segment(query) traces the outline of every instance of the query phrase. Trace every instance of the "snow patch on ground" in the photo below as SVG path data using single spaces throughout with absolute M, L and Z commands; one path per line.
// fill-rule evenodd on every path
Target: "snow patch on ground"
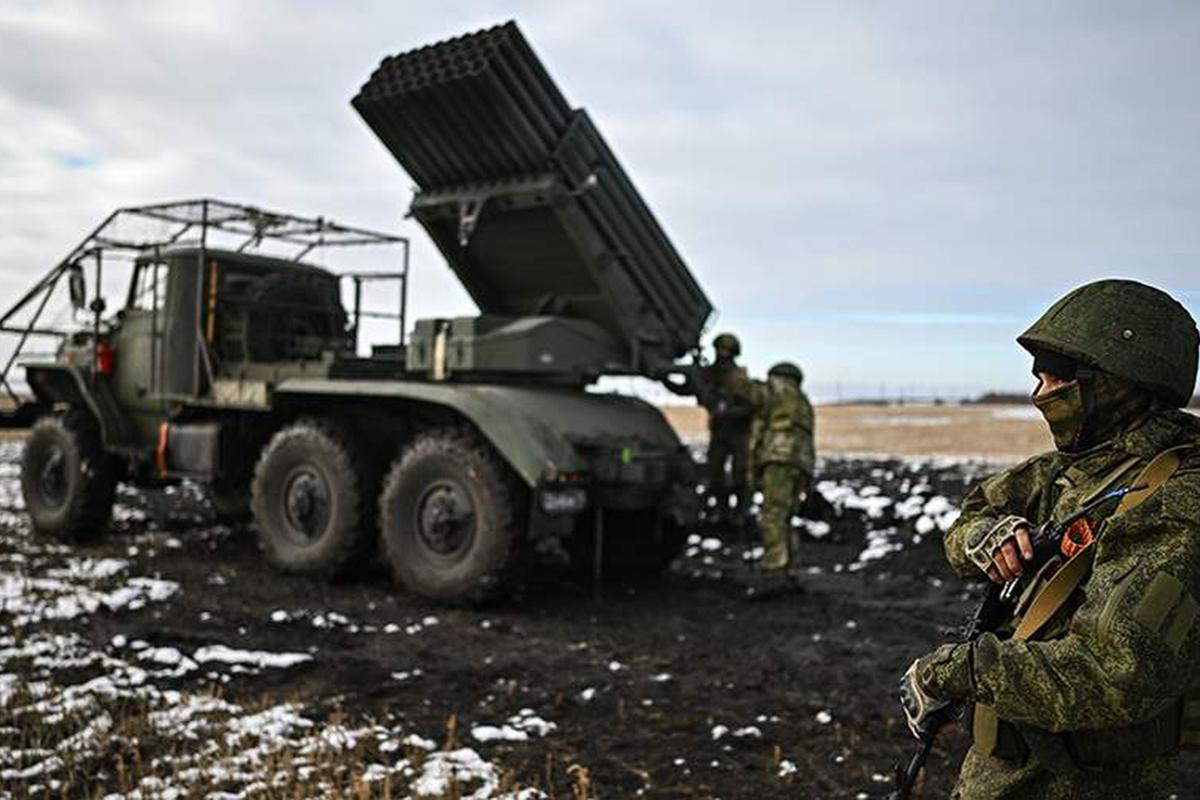
M 528 741 L 533 737 L 542 738 L 557 729 L 557 725 L 541 718 L 531 709 L 526 708 L 520 710 L 517 714 L 509 718 L 506 724 L 498 726 L 490 725 L 477 725 L 471 729 L 472 738 L 480 742 L 502 741 L 509 742 L 521 742 Z
M 170 741 L 170 746 L 141 766 L 142 781 L 121 797 L 150 798 L 285 796 L 340 795 L 347 784 L 326 782 L 327 765 L 341 753 L 364 783 L 391 782 L 392 792 L 407 792 L 413 800 L 443 796 L 529 800 L 544 797 L 539 791 L 502 789 L 501 769 L 470 747 L 441 752 L 433 741 L 401 728 L 377 724 L 353 724 L 297 702 L 256 701 L 252 707 L 226 698 L 238 677 L 269 669 L 289 669 L 315 661 L 313 655 L 233 646 L 220 642 L 184 649 L 175 642 L 131 641 L 121 633 L 94 644 L 90 617 L 158 612 L 183 590 L 166 576 L 140 574 L 159 549 L 180 549 L 182 541 L 152 527 L 141 493 L 120 486 L 112 536 L 122 538 L 121 557 L 93 557 L 32 535 L 19 488 L 20 443 L 0 441 L 0 787 L 0 796 L 49 796 L 90 770 L 110 774 L 117 754 L 128 757 L 126 731 Z M 274 624 L 298 623 L 354 633 L 374 631 L 332 610 L 277 610 L 269 616 Z M 548 736 L 557 726 L 525 708 L 504 724 L 527 738 Z M 435 616 L 393 626 L 392 632 L 414 635 L 440 624 Z M 216 526 L 194 531 L 199 540 L 228 536 L 228 529 Z M 167 494 L 194 499 L 198 489 L 184 486 Z M 210 584 L 225 585 L 228 579 L 214 571 Z
M 293 653 L 272 653 L 261 651 L 250 651 L 233 649 L 222 644 L 199 648 L 193 655 L 194 660 L 201 663 L 214 662 L 247 665 L 263 668 L 286 668 L 312 660 L 312 655 Z
M 451 794 L 464 800 L 536 800 L 547 796 L 536 789 L 527 789 L 514 792 L 499 793 L 500 776 L 495 766 L 485 760 L 472 748 L 462 748 L 455 750 L 432 753 L 422 762 L 420 774 L 412 784 L 413 800 L 445 797 Z

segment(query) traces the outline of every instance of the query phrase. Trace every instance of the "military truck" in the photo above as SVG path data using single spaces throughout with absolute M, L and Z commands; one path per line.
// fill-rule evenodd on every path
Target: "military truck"
M 0 318 L 0 330 L 19 337 L 0 379 L 16 408 L 6 416 L 15 425 L 36 418 L 24 449 L 21 482 L 34 529 L 71 543 L 92 541 L 108 528 L 118 480 L 150 488 L 189 479 L 207 485 L 220 515 L 252 518 L 265 559 L 282 571 L 343 576 L 379 551 L 406 589 L 434 600 L 474 604 L 503 596 L 519 583 L 534 551 L 569 552 L 577 563 L 662 566 L 677 550 L 698 515 L 691 458 L 659 411 L 639 399 L 588 390 L 603 375 L 656 375 L 695 348 L 713 308 L 585 112 L 571 109 L 514 23 L 384 59 L 352 104 L 418 185 L 409 213 L 425 228 L 480 309 L 479 316 L 418 320 L 406 338 L 409 242 L 398 236 L 208 199 L 121 209 L 115 212 Z M 45 310 L 64 285 L 76 325 L 50 325 Z M 107 311 L 116 267 L 129 279 L 118 311 Z M 50 357 L 28 353 L 32 341 L 58 342 Z M 369 267 L 340 273 L 333 267 L 353 255 Z M 366 342 L 372 327 L 390 332 L 382 341 Z M 394 271 L 377 254 L 391 248 Z

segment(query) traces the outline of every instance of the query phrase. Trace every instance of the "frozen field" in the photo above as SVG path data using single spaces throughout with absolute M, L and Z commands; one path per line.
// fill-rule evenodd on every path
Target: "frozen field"
M 939 562 L 940 531 L 953 521 L 964 487 L 988 467 L 951 460 L 830 460 L 823 463 L 821 490 L 840 512 L 828 523 L 796 520 L 803 542 L 806 590 L 768 602 L 746 603 L 728 576 L 754 552 L 728 531 L 708 530 L 693 539 L 669 575 L 634 583 L 609 582 L 598 604 L 588 583 L 563 570 L 547 571 L 511 606 L 480 612 L 436 608 L 397 593 L 381 571 L 338 585 L 276 575 L 259 562 L 252 531 L 212 525 L 202 499 L 187 490 L 166 498 L 123 492 L 114 532 L 100 545 L 72 551 L 31 537 L 22 514 L 17 472 L 18 442 L 0 443 L 0 792 L 17 798 L 70 796 L 213 797 L 610 798 L 881 797 L 891 789 L 891 766 L 910 750 L 894 700 L 895 679 L 913 656 L 931 647 L 969 609 L 970 597 Z M 964 740 L 955 734 L 935 752 L 924 797 L 944 796 Z
M 1014 462 L 1052 447 L 1052 442 L 1036 409 L 1030 404 L 954 406 L 922 405 L 896 406 L 872 405 L 822 405 L 815 408 L 818 452 L 825 454 L 888 457 L 944 457 Z M 665 408 L 670 420 L 685 438 L 696 440 L 706 436 L 706 419 L 702 410 L 695 407 L 676 406 Z

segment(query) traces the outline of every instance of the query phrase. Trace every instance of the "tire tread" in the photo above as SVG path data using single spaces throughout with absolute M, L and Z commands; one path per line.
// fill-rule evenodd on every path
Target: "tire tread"
M 432 455 L 451 458 L 466 475 L 478 475 L 480 471 L 492 473 L 484 479 L 493 495 L 495 527 L 502 537 L 502 549 L 487 570 L 475 580 L 474 585 L 453 596 L 440 594 L 432 599 L 453 605 L 471 607 L 484 606 L 511 594 L 520 585 L 528 565 L 524 531 L 521 525 L 522 493 L 508 465 L 501 460 L 490 446 L 471 430 L 458 426 L 426 430 L 414 439 L 389 469 L 380 494 L 379 517 L 381 533 L 381 550 L 401 583 L 405 583 L 395 567 L 400 555 L 397 544 L 387 534 L 391 517 L 388 501 L 399 489 L 411 464 Z M 420 591 L 406 584 L 406 589 Z
M 72 544 L 82 544 L 99 540 L 108 529 L 111 522 L 118 474 L 115 461 L 104 450 L 94 421 L 84 412 L 72 408 L 64 413 L 43 416 L 35 422 L 28 436 L 32 438 L 49 429 L 72 440 L 79 454 L 81 467 L 80 500 L 71 507 L 57 530 L 41 530 L 61 541 Z
M 271 565 L 285 572 L 313 574 L 331 579 L 340 577 L 364 560 L 369 554 L 373 538 L 367 533 L 373 521 L 372 506 L 368 499 L 370 474 L 360 450 L 347 430 L 332 419 L 319 417 L 304 417 L 276 431 L 264 448 L 255 466 L 251 487 L 251 507 L 258 531 L 260 548 Z M 356 534 L 337 537 L 332 552 L 324 565 L 314 569 L 304 568 L 284 561 L 264 539 L 263 522 L 267 500 L 261 492 L 275 452 L 295 442 L 307 448 L 332 447 L 336 471 L 345 477 L 347 484 L 342 490 L 352 496 L 349 526 Z

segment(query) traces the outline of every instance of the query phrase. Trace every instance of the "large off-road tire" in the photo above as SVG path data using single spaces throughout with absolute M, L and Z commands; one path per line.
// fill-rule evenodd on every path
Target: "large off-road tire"
M 353 442 L 341 428 L 325 420 L 300 420 L 274 434 L 258 461 L 252 483 L 252 508 L 261 549 L 270 564 L 286 572 L 333 577 L 343 575 L 365 555 L 373 538 L 369 483 Z
M 408 590 L 423 597 L 458 605 L 483 605 L 508 594 L 519 584 L 527 563 L 527 492 L 491 448 L 469 432 L 448 428 L 421 434 L 405 449 L 386 477 L 380 500 L 380 522 L 383 550 L 397 580 Z
M 70 411 L 64 414 L 43 417 L 34 424 L 26 441 L 22 458 L 21 487 L 34 530 L 66 543 L 86 543 L 100 538 L 107 530 L 111 520 L 117 477 L 117 465 L 103 449 L 94 420 L 82 412 Z

